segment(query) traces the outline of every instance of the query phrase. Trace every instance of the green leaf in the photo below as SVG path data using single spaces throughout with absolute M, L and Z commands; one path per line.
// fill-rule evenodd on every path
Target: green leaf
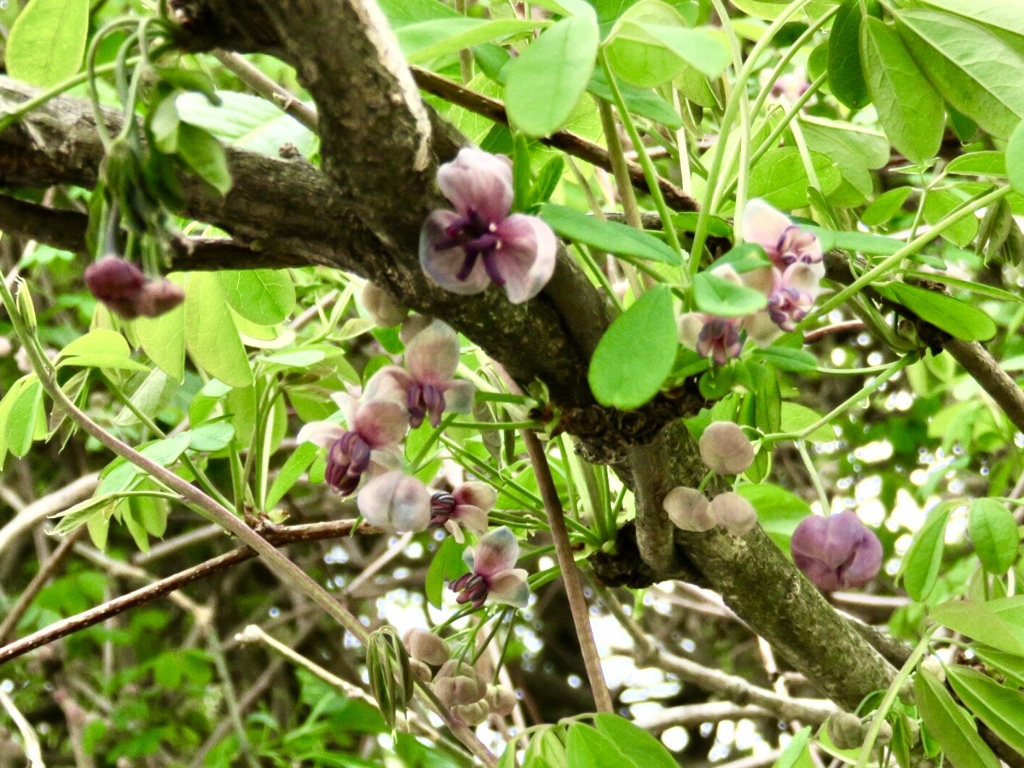
M 940 745 L 950 763 L 958 768 L 999 768 L 1000 762 L 975 731 L 971 719 L 960 709 L 942 684 L 932 674 L 920 669 L 915 677 L 914 690 L 919 713 L 928 732 Z
M 862 73 L 859 39 L 862 16 L 859 0 L 843 0 L 829 33 L 827 67 L 829 88 L 840 102 L 851 109 L 859 109 L 867 105 L 870 99 Z
M 821 420 L 821 415 L 812 409 L 798 403 L 784 402 L 781 407 L 781 432 L 800 432 Z M 835 433 L 830 425 L 824 424 L 809 434 L 805 439 L 816 441 L 828 442 L 836 439 Z
M 228 305 L 241 316 L 250 321 L 260 325 L 276 325 L 287 319 L 295 306 L 295 289 L 290 275 L 286 271 L 261 269 L 259 270 L 225 270 L 217 273 Z
M 799 150 L 795 146 L 770 149 L 751 170 L 749 181 L 749 194 L 751 198 L 760 197 L 778 209 L 787 210 L 808 206 L 809 201 L 808 188 L 811 184 Z M 842 181 L 841 173 L 835 163 L 826 155 L 816 152 L 810 152 L 811 160 L 821 192 L 826 195 L 836 190 Z
M 900 570 L 905 588 L 910 596 L 917 601 L 923 601 L 931 591 L 936 582 L 944 551 L 944 532 L 953 508 L 947 504 L 941 504 L 929 514 L 921 528 L 916 532 L 910 547 L 902 562 Z
M 1005 156 L 1006 169 L 1012 187 L 1020 194 L 1024 194 L 1024 120 L 1014 130 L 1007 144 Z
M 190 353 L 197 363 L 209 373 L 232 387 L 244 388 L 253 385 L 253 377 L 249 362 L 228 308 L 218 276 L 212 273 L 189 273 L 186 285 L 184 306 L 185 318 L 185 342 Z
M 290 115 L 282 113 L 280 107 L 262 98 L 232 91 L 217 91 L 216 95 L 221 103 L 215 106 L 198 93 L 184 93 L 177 96 L 175 103 L 181 121 L 205 130 L 222 142 L 278 159 L 283 146 L 291 144 L 305 157 L 311 157 L 319 144 L 316 135 Z
M 861 214 L 861 221 L 868 226 L 877 226 L 889 222 L 901 211 L 904 204 L 913 191 L 913 187 L 898 187 L 889 190 L 877 197 Z
M 964 704 L 971 711 L 999 736 L 1010 747 L 1020 754 L 1024 754 L 1024 694 L 1001 685 L 983 674 L 973 669 L 956 666 L 948 666 L 946 671 L 949 682 Z
M 754 349 L 753 357 L 763 359 L 779 370 L 795 373 L 809 373 L 817 370 L 819 363 L 817 357 L 811 353 L 801 349 L 779 346 L 773 346 L 763 349 Z M 831 432 L 828 438 L 811 437 L 813 439 L 832 439 Z
M 1005 505 L 989 498 L 977 498 L 971 505 L 968 520 L 968 531 L 978 556 L 986 570 L 997 575 L 1005 574 L 1013 564 L 1018 556 L 1020 545 L 1020 537 L 1014 516 Z
M 226 154 L 223 147 L 215 137 L 205 130 L 184 122 L 179 126 L 178 139 L 178 153 L 197 175 L 208 183 L 223 196 L 231 189 L 233 181 L 227 164 Z
M 677 768 L 677 763 L 671 754 L 662 743 L 649 733 L 623 717 L 612 714 L 601 713 L 594 716 L 594 725 L 597 731 L 608 739 L 635 764 L 644 768 Z
M 731 282 L 716 275 L 711 271 L 706 270 L 696 275 L 693 286 L 693 298 L 696 308 L 700 311 L 722 317 L 744 317 L 767 307 L 767 298 L 762 292 Z
M 4 54 L 7 72 L 10 76 L 35 86 L 46 87 L 53 86 L 77 73 L 81 66 L 87 39 L 90 4 L 88 0 L 32 0 L 19 14 L 10 30 Z
M 185 433 L 190 436 L 189 448 L 194 451 L 201 452 L 214 452 L 219 451 L 227 447 L 234 437 L 235 431 L 234 427 L 231 423 L 224 421 L 218 421 L 199 425 Z
M 913 162 L 922 163 L 934 157 L 939 148 L 945 124 L 942 98 L 926 77 L 922 73 L 896 31 L 877 19 L 866 17 L 862 23 L 860 33 L 860 46 L 864 77 L 880 123 L 895 148 Z
M 1001 177 L 1007 175 L 1007 156 L 1003 152 L 995 151 L 980 151 L 963 154 L 953 159 L 946 167 L 947 174 L 975 175 L 996 176 Z
M 185 306 L 180 306 L 156 318 L 138 318 L 134 324 L 134 331 L 139 342 L 148 357 L 174 381 L 181 382 L 184 378 L 185 338 Z M 183 282 L 183 277 L 179 274 L 174 274 L 167 278 L 180 286 Z
M 561 20 L 545 31 L 509 65 L 505 93 L 505 105 L 511 123 L 530 137 L 546 137 L 563 127 L 570 119 L 591 78 L 599 42 L 596 19 L 581 14 Z
M 467 568 L 462 558 L 462 554 L 468 543 L 459 543 L 450 537 L 446 537 L 432 559 L 425 578 L 424 591 L 429 603 L 437 608 L 441 607 L 443 588 L 446 581 L 454 580 L 466 572 Z
M 961 207 L 966 204 L 966 200 L 952 191 L 948 190 L 932 190 L 926 195 L 923 206 L 923 215 L 926 222 L 934 226 Z M 941 236 L 948 241 L 961 248 L 965 247 L 973 241 L 979 230 L 979 221 L 974 215 L 961 218 L 942 232 Z
M 643 89 L 621 81 L 618 86 L 628 110 L 632 113 L 652 120 L 672 130 L 676 130 L 683 126 L 682 118 L 672 105 L 657 92 L 647 89 Z M 607 76 L 602 68 L 596 68 L 586 90 L 594 95 L 609 102 L 614 101 L 612 92 L 607 82 Z
M 54 528 L 54 535 L 64 536 L 91 519 L 97 517 L 109 519 L 116 501 L 122 497 L 115 494 L 101 494 L 79 503 L 51 517 L 58 520 Z
M 1024 657 L 992 648 L 975 642 L 972 646 L 973 651 L 984 664 L 997 671 L 1018 687 L 1024 687 Z
M 661 85 L 675 78 L 689 66 L 707 77 L 718 77 L 729 63 L 729 53 L 720 42 L 705 31 L 688 29 L 676 10 L 660 0 L 642 0 L 626 11 L 616 23 L 604 44 L 609 66 L 616 76 L 634 85 L 647 88 Z
M 922 2 L 935 8 L 963 16 L 1014 36 L 1024 37 L 1024 17 L 1021 13 L 1019 4 L 1014 0 L 922 0 Z
M 272 509 L 294 485 L 318 455 L 318 448 L 314 443 L 300 443 L 291 454 L 279 471 L 267 494 L 265 509 Z
M 18 388 L 6 417 L 3 427 L 5 433 L 7 448 L 14 456 L 21 458 L 28 453 L 35 438 L 40 418 L 43 418 L 45 428 L 45 414 L 43 410 L 43 391 L 41 383 L 34 375 L 22 380 L 24 384 Z
M 812 730 L 810 726 L 806 726 L 794 735 L 772 768 L 803 768 L 803 766 L 812 766 L 817 764 L 810 760 L 809 747 L 809 742 Z
M 816 235 L 821 242 L 823 252 L 834 248 L 867 254 L 892 255 L 904 247 L 907 243 L 893 238 L 860 232 L 834 231 L 811 225 L 802 225 L 801 228 Z
M 672 292 L 666 285 L 657 285 L 649 290 L 612 323 L 599 342 L 592 357 L 588 373 L 588 381 L 596 399 L 601 404 L 626 410 L 639 407 L 654 397 L 672 368 L 678 346 L 676 326 L 672 308 Z
M 990 608 L 989 604 L 970 601 L 950 601 L 937 606 L 930 612 L 930 619 L 998 650 L 1024 657 L 1024 640 L 1021 636 L 1019 627 L 1004 619 Z
M 682 262 L 679 254 L 655 236 L 620 223 L 603 221 L 572 208 L 548 203 L 541 206 L 540 215 L 559 236 L 573 241 L 583 243 L 604 251 L 621 256 L 667 263 L 678 267 Z
M 891 282 L 874 286 L 880 294 L 905 306 L 922 319 L 955 337 L 967 341 L 987 341 L 995 335 L 997 328 L 989 316 L 981 309 L 939 292 L 899 282 Z
M 616 743 L 593 728 L 580 722 L 574 722 L 568 729 L 566 744 L 567 764 L 573 768 L 639 768 L 639 764 L 617 748 Z
M 903 10 L 896 16 L 899 33 L 913 57 L 943 98 L 958 111 L 978 123 L 983 129 L 1000 138 L 1008 138 L 1024 114 L 1024 59 L 1019 52 L 987 29 L 956 16 L 926 9 Z
M 395 34 L 409 63 L 422 63 L 491 41 L 502 40 L 510 36 L 528 34 L 538 27 L 548 26 L 546 22 L 531 20 L 507 19 L 490 20 L 462 17 L 447 19 L 438 19 L 404 26 Z
M 157 368 L 140 377 L 134 377 L 132 383 L 137 385 L 131 395 L 130 400 L 137 410 L 152 417 L 156 415 L 168 405 L 178 390 L 178 385 L 161 370 Z M 139 424 L 139 420 L 131 409 L 124 405 L 112 422 L 119 427 L 135 426 Z
M 738 487 L 737 492 L 747 500 L 756 510 L 760 524 L 776 544 L 785 552 L 789 552 L 789 541 L 793 532 L 801 520 L 812 512 L 807 503 L 792 493 L 778 486 L 766 482 L 745 484 Z M 786 420 L 786 407 L 791 403 L 782 403 L 782 419 Z

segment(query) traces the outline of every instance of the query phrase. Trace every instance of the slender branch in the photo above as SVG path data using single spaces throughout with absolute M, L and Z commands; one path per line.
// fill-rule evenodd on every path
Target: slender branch
M 777 715 L 772 711 L 756 705 L 741 705 L 727 701 L 711 701 L 700 704 L 684 705 L 664 708 L 652 714 L 636 718 L 633 723 L 642 729 L 656 734 L 675 726 L 695 726 L 706 722 L 711 723 L 727 720 L 754 719 L 760 718 L 769 719 L 777 719 Z
M 524 429 L 521 434 L 529 454 L 543 501 L 556 551 L 556 556 L 562 575 L 571 612 L 597 710 L 601 712 L 614 712 L 613 703 L 603 673 L 589 618 L 589 611 L 583 591 L 579 573 L 573 555 L 564 520 L 564 514 L 544 451 L 535 433 Z
M 942 344 L 945 349 L 982 387 L 1004 411 L 1017 430 L 1024 431 L 1024 393 L 1012 378 L 1003 370 L 995 359 L 982 344 L 976 341 L 968 342 L 956 338 L 952 338 Z
M 318 116 L 315 110 L 304 103 L 289 91 L 272 80 L 256 67 L 241 56 L 235 53 L 217 50 L 213 54 L 223 66 L 232 72 L 255 92 L 273 103 L 313 132 L 317 131 Z

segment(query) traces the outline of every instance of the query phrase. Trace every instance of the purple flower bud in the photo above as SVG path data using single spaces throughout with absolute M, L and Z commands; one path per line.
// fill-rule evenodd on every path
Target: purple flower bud
M 167 279 L 148 281 L 136 299 L 134 309 L 138 316 L 151 318 L 160 316 L 179 306 L 184 300 L 185 294 L 182 288 Z
M 442 638 L 430 631 L 418 628 L 412 628 L 406 632 L 402 639 L 404 645 L 411 658 L 421 661 L 432 666 L 441 666 L 450 659 L 450 651 L 448 645 Z
M 142 271 L 133 263 L 117 256 L 109 255 L 87 267 L 83 275 L 84 281 L 92 295 L 106 306 L 114 313 L 125 319 L 134 319 L 140 314 L 136 309 L 136 301 L 146 283 L 146 278 Z
M 863 586 L 876 576 L 880 568 L 883 554 L 881 545 L 876 535 L 866 528 L 854 512 L 848 511 L 828 517 L 810 516 L 803 519 L 794 531 L 790 545 L 795 564 L 820 590 L 827 591 Z
M 717 495 L 710 503 L 710 511 L 724 528 L 733 536 L 743 536 L 755 528 L 758 521 L 756 511 L 749 501 L 739 494 L 732 492 L 728 492 Z
M 725 475 L 739 474 L 750 466 L 754 458 L 754 449 L 750 440 L 739 426 L 731 422 L 721 421 L 711 423 L 705 430 L 699 441 L 699 449 L 702 460 L 712 472 Z
M 430 519 L 430 496 L 424 484 L 415 477 L 408 476 L 396 469 L 374 478 L 361 489 L 357 498 L 357 503 L 360 513 L 370 524 L 391 532 L 418 532 L 426 529 Z
M 434 678 L 434 691 L 438 698 L 448 706 L 472 704 L 483 699 L 487 691 L 487 681 L 472 665 L 465 661 L 455 659 L 445 662 Z
M 492 282 L 504 288 L 511 302 L 522 303 L 538 294 L 553 274 L 558 243 L 550 227 L 538 218 L 521 214 L 509 214 L 513 198 L 513 185 L 511 164 L 508 158 L 492 155 L 477 149 L 463 148 L 454 161 L 440 166 L 437 179 L 442 192 L 454 206 L 456 211 L 436 210 L 429 215 L 421 231 L 419 253 L 422 268 L 428 276 L 446 290 L 461 294 L 474 294 L 485 290 Z
M 497 495 L 493 488 L 485 483 L 473 481 L 463 484 L 452 493 L 436 492 L 431 496 L 431 526 L 444 526 L 458 543 L 463 542 L 462 526 L 479 537 L 486 532 L 489 512 L 496 502 Z
M 409 309 L 403 306 L 387 291 L 371 282 L 367 282 L 362 289 L 360 296 L 360 302 L 377 325 L 383 327 L 390 327 L 402 322 L 409 314 Z
M 492 714 L 501 717 L 505 717 L 511 715 L 517 703 L 517 699 L 514 692 L 506 688 L 494 685 L 489 685 L 485 695 L 485 699 Z

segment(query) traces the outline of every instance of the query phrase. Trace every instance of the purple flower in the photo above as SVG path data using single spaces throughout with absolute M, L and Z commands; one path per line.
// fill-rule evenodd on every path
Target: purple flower
M 460 348 L 457 335 L 454 330 L 441 321 L 436 320 L 419 332 L 408 342 L 405 358 L 406 370 L 396 366 L 383 367 L 373 378 L 390 377 L 395 387 L 405 393 L 411 427 L 417 428 L 428 414 L 430 426 L 437 427 L 444 411 L 467 413 L 471 410 L 475 388 L 470 382 L 453 380 L 459 361 Z
M 485 483 L 473 481 L 460 485 L 453 493 L 435 492 L 431 497 L 431 526 L 444 526 L 458 543 L 464 541 L 461 526 L 479 536 L 486 532 L 488 521 L 488 513 L 495 503 L 497 495 L 494 489 Z
M 436 180 L 442 192 L 455 207 L 456 211 L 436 210 L 428 216 L 421 231 L 419 250 L 421 266 L 428 276 L 446 290 L 461 294 L 474 294 L 485 290 L 491 282 L 503 287 L 512 303 L 522 303 L 534 297 L 549 280 L 554 270 L 557 241 L 550 227 L 538 218 L 521 214 L 509 214 L 513 199 L 513 184 L 511 164 L 507 157 L 492 155 L 474 148 L 463 148 L 454 161 L 440 166 Z
M 480 607 L 489 596 L 496 602 L 524 608 L 528 601 L 529 589 L 526 579 L 527 571 L 513 567 L 519 556 L 519 545 L 513 533 L 506 527 L 501 527 L 482 537 L 476 549 L 466 549 L 462 557 L 471 571 L 450 584 L 450 589 L 458 593 L 457 602 L 461 604 L 470 603 L 476 608 Z
M 180 287 L 165 279 L 149 280 L 134 263 L 113 255 L 109 255 L 85 268 L 83 276 L 84 282 L 91 293 L 113 313 L 127 320 L 143 317 L 156 317 L 177 307 L 184 299 L 184 292 Z
M 820 590 L 827 591 L 861 586 L 872 580 L 880 569 L 882 558 L 882 547 L 876 535 L 866 528 L 854 512 L 848 511 L 827 517 L 811 515 L 803 519 L 794 531 L 790 545 L 795 564 Z
M 794 263 L 821 264 L 823 258 L 820 245 L 813 233 L 807 232 L 795 225 L 783 214 L 760 199 L 749 200 L 744 209 L 741 227 L 744 240 L 761 246 L 775 267 L 782 270 Z
M 303 426 L 297 437 L 299 442 L 310 442 L 328 449 L 327 465 L 325 479 L 334 490 L 343 496 L 352 495 L 364 474 L 374 475 L 401 466 L 401 456 L 396 447 L 405 435 L 408 427 L 408 412 L 403 400 L 387 387 L 375 387 L 372 378 L 367 387 L 368 393 L 373 389 L 379 397 L 369 397 L 362 402 L 347 394 L 338 393 L 334 398 L 344 410 L 349 430 L 331 421 L 312 422 Z
M 427 528 L 431 518 L 431 501 L 429 492 L 421 481 L 398 470 L 393 470 L 372 479 L 363 486 L 357 497 L 357 504 L 361 515 L 371 524 L 389 532 L 419 532 Z
M 742 349 L 742 341 L 740 334 L 743 318 L 725 318 L 702 313 L 686 313 L 679 318 L 678 327 L 680 342 L 688 348 L 694 350 L 703 357 L 710 357 L 718 365 L 723 365 L 731 359 L 738 357 Z

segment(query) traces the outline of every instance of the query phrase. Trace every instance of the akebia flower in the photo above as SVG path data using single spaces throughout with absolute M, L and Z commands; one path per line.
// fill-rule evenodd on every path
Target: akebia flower
M 480 537 L 487 531 L 488 513 L 495 503 L 497 495 L 494 489 L 485 483 L 473 481 L 462 484 L 451 493 L 438 491 L 432 494 L 430 503 L 431 513 L 430 526 L 444 526 L 458 543 L 464 541 L 461 526 Z
M 165 279 L 151 280 L 132 262 L 113 255 L 108 255 L 86 268 L 82 277 L 91 294 L 115 314 L 128 320 L 144 317 L 156 317 L 180 305 L 184 299 L 184 292 L 180 287 Z
M 820 590 L 827 591 L 863 586 L 876 576 L 880 568 L 883 554 L 881 545 L 876 535 L 866 528 L 854 512 L 848 511 L 826 517 L 812 515 L 804 518 L 793 533 L 790 545 L 795 564 Z
M 714 497 L 709 506 L 710 511 L 730 535 L 737 536 L 742 536 L 754 529 L 757 525 L 758 520 L 756 511 L 750 502 L 739 494 L 732 492 L 725 492 Z
M 672 489 L 665 497 L 663 501 L 663 507 L 674 525 L 685 531 L 704 532 L 712 529 L 718 524 L 718 520 L 711 511 L 709 501 L 703 493 L 696 489 L 679 486 Z
M 411 425 L 415 429 L 427 416 L 431 426 L 437 427 L 444 411 L 467 413 L 471 410 L 475 388 L 470 382 L 453 380 L 459 361 L 459 344 L 456 332 L 443 322 L 435 320 L 411 339 L 406 348 L 405 361 L 406 369 L 395 366 L 386 366 L 375 375 L 374 380 L 390 377 L 396 389 L 404 391 Z
M 458 593 L 457 602 L 461 604 L 469 603 L 478 608 L 490 597 L 493 601 L 518 607 L 525 607 L 528 601 L 529 589 L 526 579 L 527 571 L 513 567 L 519 557 L 519 545 L 513 533 L 506 527 L 501 527 L 483 536 L 476 549 L 466 549 L 462 555 L 471 572 L 450 583 L 450 589 Z
M 686 347 L 695 351 L 703 357 L 710 358 L 718 365 L 724 365 L 731 359 L 739 356 L 743 344 L 740 334 L 743 318 L 726 318 L 700 313 L 686 313 L 679 318 L 678 328 L 680 342 Z
M 436 179 L 442 192 L 456 211 L 436 210 L 429 215 L 421 230 L 419 253 L 422 268 L 428 276 L 446 290 L 461 294 L 474 294 L 485 290 L 492 282 L 504 288 L 511 303 L 523 303 L 538 294 L 553 274 L 558 241 L 549 226 L 536 217 L 509 213 L 513 200 L 513 181 L 511 163 L 506 157 L 493 155 L 474 148 L 463 148 L 454 161 L 440 166 Z
M 399 470 L 393 470 L 373 478 L 362 487 L 357 497 L 357 503 L 360 513 L 370 524 L 389 532 L 418 532 L 426 529 L 430 521 L 430 495 L 424 484 L 416 478 L 405 474 Z
M 717 421 L 711 423 L 704 431 L 699 441 L 699 451 L 702 460 L 710 470 L 718 474 L 738 474 L 746 470 L 751 464 L 754 458 L 753 445 L 742 429 L 734 423 L 725 421 Z
M 397 467 L 402 462 L 396 447 L 406 433 L 408 426 L 408 412 L 403 400 L 388 392 L 382 392 L 380 397 L 362 403 L 349 395 L 340 393 L 334 397 L 346 414 L 347 429 L 334 422 L 324 421 L 307 423 L 296 436 L 299 442 L 311 442 L 328 449 L 325 481 L 342 496 L 349 496 L 356 490 L 364 473 L 377 474 Z

